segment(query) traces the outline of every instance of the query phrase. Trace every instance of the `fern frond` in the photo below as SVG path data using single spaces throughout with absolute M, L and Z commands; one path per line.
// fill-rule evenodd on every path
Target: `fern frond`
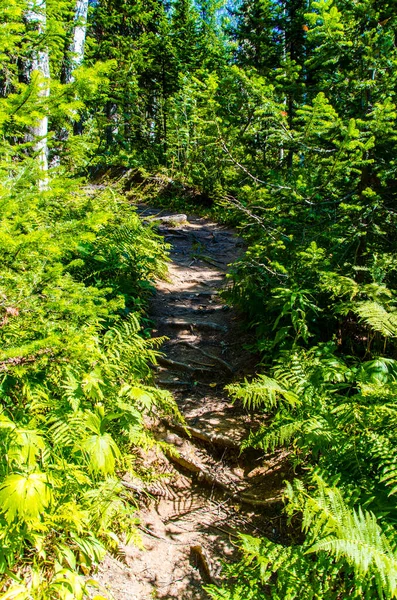
M 282 355 L 278 362 L 273 369 L 273 373 L 276 380 L 287 389 L 292 390 L 298 395 L 303 394 L 309 385 L 308 363 L 304 351 L 299 352 L 295 352 Z
M 84 423 L 84 413 L 81 411 L 77 413 L 67 414 L 60 416 L 55 416 L 49 419 L 48 422 L 49 427 L 48 429 L 50 437 L 56 449 L 72 447 L 81 436 L 85 428 Z
M 383 306 L 376 302 L 364 301 L 354 305 L 353 309 L 363 322 L 365 322 L 370 328 L 386 337 L 397 337 L 397 313 L 387 311 Z
M 247 380 L 242 384 L 232 384 L 226 387 L 227 390 L 234 400 L 240 400 L 246 408 L 252 408 L 263 407 L 268 409 L 273 408 L 278 404 L 280 397 L 290 405 L 294 406 L 299 404 L 299 397 L 293 392 L 280 385 L 276 380 L 261 374 L 256 380 L 249 382 Z
M 360 293 L 360 285 L 353 279 L 334 272 L 323 272 L 321 275 L 321 282 L 320 287 L 331 295 L 332 298 L 335 298 L 347 296 L 351 301 Z
M 296 420 L 288 423 L 281 422 L 272 424 L 270 427 L 263 426 L 256 433 L 251 433 L 247 439 L 242 443 L 242 449 L 245 449 L 249 447 L 260 448 L 266 452 L 270 450 L 273 451 L 277 448 L 289 444 L 295 438 L 300 436 L 305 425 L 305 421 Z
M 335 560 L 342 570 L 344 561 L 354 570 L 357 585 L 371 588 L 373 579 L 377 589 L 381 590 L 385 597 L 394 597 L 397 593 L 397 572 L 396 537 L 394 533 L 384 531 L 374 514 L 361 508 L 351 509 L 346 503 L 339 488 L 329 486 L 316 474 L 313 480 L 317 488 L 317 494 L 307 493 L 301 483 L 296 482 L 294 486 L 288 485 L 287 496 L 292 504 L 287 508 L 290 514 L 297 510 L 303 510 L 302 530 L 307 534 L 305 554 L 316 554 L 325 552 Z
M 388 539 L 381 529 L 375 515 L 360 508 L 356 511 L 344 511 L 340 518 L 337 529 L 331 532 L 337 537 L 333 539 L 326 538 L 317 542 L 306 552 L 311 554 L 322 551 L 329 553 L 337 560 L 344 559 L 353 567 L 358 581 L 368 576 L 375 578 L 377 589 L 382 589 L 385 596 L 391 598 L 397 596 L 397 558 L 392 549 Z
M 363 362 L 359 371 L 357 374 L 357 381 L 364 384 L 376 383 L 381 384 L 385 384 L 397 381 L 397 361 L 393 359 L 385 357 L 379 357 L 373 360 Z M 396 316 L 396 325 L 397 323 L 397 314 Z
M 376 461 L 376 465 L 379 476 L 379 482 L 384 483 L 388 491 L 389 496 L 394 496 L 397 492 L 397 452 L 395 444 L 384 435 L 377 434 L 376 432 L 369 432 L 366 437 L 367 437 L 369 444 L 369 450 Z

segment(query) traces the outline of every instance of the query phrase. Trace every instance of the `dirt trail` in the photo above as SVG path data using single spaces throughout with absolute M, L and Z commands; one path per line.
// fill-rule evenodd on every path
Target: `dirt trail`
M 277 538 L 273 517 L 279 513 L 280 490 L 286 474 L 279 456 L 261 456 L 255 453 L 239 454 L 239 444 L 257 424 L 252 416 L 230 403 L 223 389 L 226 384 L 254 371 L 255 361 L 243 346 L 251 341 L 237 313 L 220 299 L 219 292 L 227 284 L 226 275 L 228 267 L 242 252 L 243 243 L 230 229 L 197 217 L 176 223 L 172 213 L 139 207 L 142 218 L 161 217 L 158 230 L 172 246 L 168 282 L 158 282 L 156 296 L 152 299 L 150 313 L 155 325 L 153 336 L 166 336 L 168 340 L 162 349 L 166 357 L 160 361 L 156 371 L 157 384 L 172 391 L 187 422 L 189 434 L 176 424 L 168 422 L 156 427 L 156 436 L 177 449 L 178 457 L 153 451 L 143 457 L 146 466 L 162 476 L 149 489 L 146 505 L 139 513 L 144 550 L 134 546 L 126 546 L 123 561 L 108 557 L 100 568 L 100 581 L 116 600 L 148 600 L 152 598 L 194 600 L 208 598 L 202 585 L 217 582 L 221 573 L 221 561 L 236 555 L 235 546 L 237 531 Z

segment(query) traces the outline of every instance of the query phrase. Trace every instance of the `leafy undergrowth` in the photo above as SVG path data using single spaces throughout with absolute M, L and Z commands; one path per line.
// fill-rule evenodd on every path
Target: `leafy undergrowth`
M 96 583 L 88 577 L 107 549 L 117 553 L 120 542 L 136 538 L 134 496 L 121 485 L 122 476 L 136 471 L 136 449 L 154 443 L 145 429 L 144 414 L 177 413 L 171 394 L 150 386 L 150 363 L 155 362 L 160 340 L 147 340 L 142 333 L 142 313 L 154 277 L 164 275 L 166 268 L 166 247 L 159 237 L 141 223 L 127 201 L 109 189 L 97 194 L 81 192 L 64 177 L 60 183 L 53 179 L 48 190 L 40 192 L 31 184 L 27 168 L 19 174 L 3 172 L 0 190 L 1 213 L 0 228 L 0 335 L 1 341 L 0 364 L 0 439 L 2 456 L 0 472 L 0 584 L 4 598 L 83 598 Z
M 283 546 L 268 540 L 241 535 L 239 544 L 243 555 L 241 562 L 228 568 L 228 574 L 235 583 L 227 587 L 219 588 L 210 585 L 207 590 L 213 600 L 290 600 L 301 599 L 390 598 L 395 597 L 397 577 L 396 532 L 390 527 L 382 526 L 373 513 L 367 510 L 350 508 L 337 486 L 328 485 L 319 475 L 313 475 L 312 489 L 308 492 L 302 482 L 298 481 L 288 487 L 286 498 L 288 502 L 287 511 L 291 519 L 297 514 L 302 514 L 302 530 L 306 535 L 303 545 Z
M 242 536 L 240 542 L 243 558 L 240 564 L 229 567 L 228 572 L 235 584 L 220 589 L 208 588 L 213 599 L 265 598 L 284 599 L 394 598 L 397 594 L 397 541 L 395 529 L 396 515 L 395 496 L 397 492 L 396 409 L 397 361 L 381 357 L 367 362 L 351 361 L 350 365 L 335 355 L 335 347 L 323 344 L 308 351 L 301 349 L 284 353 L 272 370 L 273 377 L 262 375 L 253 381 L 229 386 L 230 395 L 248 407 L 260 407 L 273 417 L 270 425 L 265 425 L 245 442 L 245 447 L 252 446 L 267 451 L 286 445 L 292 451 L 291 458 L 304 474 L 303 480 L 287 484 L 285 511 L 295 528 L 300 527 L 304 536 L 302 543 L 284 546 L 265 539 L 258 539 Z

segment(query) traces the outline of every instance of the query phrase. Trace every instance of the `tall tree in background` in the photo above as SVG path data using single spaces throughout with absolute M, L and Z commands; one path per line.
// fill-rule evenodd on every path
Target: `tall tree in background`
M 280 19 L 281 6 L 273 0 L 243 0 L 240 6 L 236 9 L 232 9 L 234 23 L 231 29 L 231 33 L 236 43 L 236 58 L 239 65 L 247 67 L 254 67 L 262 75 L 270 75 L 279 66 L 283 51 L 282 44 L 282 33 Z
M 191 73 L 195 71 L 200 67 L 201 61 L 201 52 L 199 34 L 199 16 L 195 6 L 191 0 L 174 0 L 171 12 L 171 35 L 177 61 L 177 69 L 179 73 Z
M 37 153 L 40 167 L 44 174 L 39 183 L 40 187 L 45 188 L 48 183 L 47 175 L 48 167 L 48 128 L 49 118 L 48 118 L 46 102 L 50 95 L 50 73 L 49 54 L 46 39 L 47 16 L 46 15 L 46 0 L 33 0 L 28 7 L 26 18 L 30 26 L 36 34 L 36 45 L 32 51 L 31 61 L 27 68 L 29 72 L 28 76 L 33 87 L 37 89 L 38 98 L 42 100 L 40 108 L 42 115 L 36 117 L 37 123 L 31 127 L 31 132 L 34 142 L 33 150 Z
M 153 157 L 156 162 L 163 153 L 164 131 L 165 129 L 163 103 L 176 77 L 168 72 L 169 59 L 171 50 L 168 22 L 163 4 L 157 0 L 140 0 L 135 3 L 126 3 L 115 0 L 105 0 L 96 7 L 90 32 L 91 40 L 90 58 L 105 60 L 113 59 L 118 63 L 103 111 L 104 141 L 105 153 L 109 147 L 119 147 L 131 157 L 136 150 L 142 156 L 151 157 L 150 152 L 155 150 Z
M 74 13 L 74 23 L 72 36 L 72 40 L 68 49 L 68 55 L 66 60 L 65 77 L 65 82 L 69 83 L 73 81 L 73 70 L 82 64 L 84 57 L 84 50 L 87 25 L 87 17 L 89 5 L 89 0 L 77 0 Z
M 199 16 L 198 28 L 199 28 L 201 56 L 201 65 L 209 72 L 217 72 L 219 75 L 229 58 L 227 50 L 226 38 L 219 19 L 219 13 L 224 4 L 224 0 L 197 0 L 197 8 Z

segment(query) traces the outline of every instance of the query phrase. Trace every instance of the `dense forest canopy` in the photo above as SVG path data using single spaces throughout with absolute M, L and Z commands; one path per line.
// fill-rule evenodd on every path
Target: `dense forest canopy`
M 298 478 L 288 484 L 286 511 L 303 530 L 299 540 L 285 546 L 265 539 L 241 538 L 242 562 L 229 568 L 232 584 L 208 590 L 214 599 L 396 598 L 397 594 L 397 485 L 396 236 L 397 214 L 396 3 L 385 0 L 242 0 L 225 4 L 220 0 L 0 0 L 0 339 L 0 439 L 0 573 L 3 598 L 83 598 L 94 583 L 87 578 L 107 550 L 116 551 L 120 540 L 134 537 L 133 494 L 122 489 L 121 475 L 135 470 L 137 449 L 154 443 L 146 429 L 144 415 L 178 414 L 172 395 L 152 385 L 150 364 L 155 362 L 161 342 L 145 334 L 145 307 L 155 279 L 166 273 L 167 248 L 160 236 L 140 221 L 130 200 L 139 193 L 173 206 L 192 206 L 240 228 L 249 247 L 233 268 L 228 300 L 241 308 L 255 333 L 261 360 L 256 379 L 228 386 L 232 399 L 273 418 L 244 443 L 266 451 L 286 445 L 292 453 Z M 103 172 L 128 174 L 129 197 L 114 188 L 89 185 Z

